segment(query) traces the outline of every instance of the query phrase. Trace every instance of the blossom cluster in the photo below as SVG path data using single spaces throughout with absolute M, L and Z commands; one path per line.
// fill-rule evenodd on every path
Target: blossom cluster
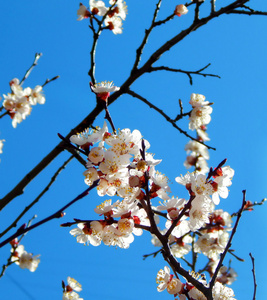
M 24 269 L 28 269 L 32 272 L 33 272 L 37 269 L 38 265 L 40 262 L 39 255 L 33 256 L 33 254 L 31 253 L 29 253 L 25 250 L 23 245 L 19 244 L 19 243 L 16 238 L 15 240 L 10 241 L 11 247 L 12 245 L 11 251 L 12 255 L 11 257 L 11 261 L 20 266 L 20 268 Z
M 207 179 L 207 176 L 198 172 L 192 173 L 188 173 L 184 176 L 175 178 L 177 182 L 184 185 L 189 192 L 190 198 L 188 201 L 174 197 L 154 209 L 157 211 L 162 211 L 166 210 L 168 219 L 165 224 L 165 229 L 161 232 L 164 234 L 173 224 L 179 217 L 179 221 L 173 229 L 169 238 L 169 242 L 172 254 L 176 257 L 183 257 L 189 253 L 192 249 L 192 243 L 194 243 L 194 252 L 204 254 L 209 260 L 209 266 L 207 269 L 210 275 L 213 275 L 221 254 L 224 250 L 229 239 L 229 232 L 231 228 L 232 219 L 229 213 L 219 209 L 215 210 L 215 205 L 220 203 L 220 197 L 225 198 L 228 196 L 228 188 L 231 184 L 231 180 L 235 172 L 229 166 L 218 168 L 213 172 L 213 179 Z M 151 242 L 156 246 L 161 247 L 162 245 L 154 235 Z M 193 235 L 190 233 L 198 231 L 200 235 Z M 180 217 L 181 211 L 185 213 Z M 231 281 L 229 277 L 228 283 Z
M 96 207 L 95 212 L 104 217 L 104 220 L 87 222 L 83 223 L 78 223 L 78 228 L 71 229 L 70 234 L 77 237 L 77 242 L 85 244 L 90 244 L 94 246 L 99 246 L 103 240 L 104 245 L 113 246 L 117 246 L 121 248 L 127 249 L 134 240 L 134 235 L 140 236 L 142 233 L 142 228 L 136 228 L 135 225 L 144 225 L 148 226 L 149 224 L 145 210 L 139 208 L 137 202 L 133 202 L 129 204 L 124 200 L 120 202 L 116 201 L 113 205 L 110 200 L 106 200 L 100 205 Z M 119 218 L 119 221 L 114 219 Z
M 66 286 L 64 282 L 62 282 L 63 288 L 63 296 L 62 300 L 83 300 L 83 298 L 80 298 L 78 293 L 75 292 L 80 292 L 82 289 L 81 284 L 80 284 L 74 279 L 70 277 L 68 277 L 67 280 L 67 284 Z
M 189 129 L 196 130 L 197 136 L 196 140 L 191 140 L 186 144 L 185 149 L 187 153 L 187 157 L 184 166 L 187 168 L 194 167 L 196 171 L 202 172 L 203 173 L 207 173 L 209 169 L 207 161 L 209 159 L 209 155 L 208 150 L 206 146 L 198 142 L 205 142 L 210 140 L 206 131 L 207 130 L 206 126 L 211 120 L 210 115 L 212 111 L 211 105 L 212 104 L 205 100 L 205 96 L 198 94 L 192 93 L 189 103 L 191 104 L 193 109 L 190 113 L 189 124 Z
M 89 131 L 89 129 L 80 134 L 71 137 L 70 141 L 78 145 L 88 154 L 87 159 L 87 169 L 84 173 L 85 179 L 85 183 L 91 186 L 96 180 L 100 180 L 97 187 L 97 192 L 99 196 L 118 196 L 124 199 L 111 204 L 111 200 L 107 200 L 96 208 L 95 212 L 105 217 L 102 221 L 83 222 L 78 224 L 78 228 L 71 230 L 71 234 L 77 237 L 77 241 L 81 243 L 89 243 L 96 246 L 103 242 L 107 245 L 116 245 L 123 248 L 128 248 L 130 243 L 134 240 L 133 234 L 138 235 L 142 234 L 142 229 L 134 227 L 137 225 L 149 225 L 146 211 L 142 207 L 141 202 L 145 197 L 144 187 L 146 184 L 145 173 L 149 174 L 149 179 L 148 183 L 150 192 L 150 198 L 160 197 L 162 199 L 169 199 L 169 195 L 170 189 L 168 185 L 168 179 L 163 175 L 156 171 L 155 167 L 162 160 L 155 160 L 152 155 L 146 151 L 150 146 L 148 142 L 142 139 L 141 133 L 136 129 L 132 132 L 128 129 L 121 130 L 116 133 L 109 133 L 105 122 L 101 129 Z M 140 151 L 144 148 L 145 147 L 145 154 L 141 155 Z M 121 218 L 116 221 L 115 218 Z
M 149 141 L 144 140 L 139 130 L 123 129 L 110 133 L 105 121 L 102 128 L 87 129 L 83 132 L 70 137 L 70 142 L 77 145 L 77 149 L 87 156 L 86 170 L 84 171 L 85 183 L 90 186 L 97 182 L 97 192 L 99 196 L 114 196 L 123 198 L 112 203 L 112 199 L 106 200 L 95 208 L 95 212 L 104 219 L 96 220 L 81 220 L 77 219 L 70 225 L 77 224 L 77 228 L 71 229 L 70 234 L 76 237 L 78 243 L 87 244 L 98 246 L 102 243 L 126 249 L 134 240 L 134 235 L 141 235 L 144 229 L 150 231 L 151 227 L 158 223 L 159 215 L 166 215 L 165 229 L 161 230 L 158 228 L 162 235 L 167 234 L 172 255 L 182 258 L 190 252 L 201 253 L 209 259 L 205 269 L 212 277 L 218 264 L 220 256 L 224 251 L 229 239 L 229 231 L 231 231 L 231 217 L 228 213 L 216 208 L 222 198 L 227 198 L 235 170 L 225 165 L 226 159 L 215 168 L 210 168 L 207 175 L 202 169 L 176 177 L 176 182 L 185 186 L 189 195 L 189 199 L 170 197 L 170 190 L 169 181 L 166 176 L 159 173 L 156 169 L 161 160 L 157 160 L 147 151 L 150 147 Z M 167 289 L 170 294 L 180 295 L 180 299 L 184 299 L 185 291 L 192 294 L 192 300 L 199 291 L 193 287 L 186 291 L 189 284 L 182 284 L 179 279 L 170 274 L 167 266 L 157 275 L 158 291 Z M 223 293 L 231 295 L 231 291 L 223 287 L 225 283 L 229 284 L 235 280 L 235 271 L 221 268 L 213 291 L 215 299 L 221 299 L 216 296 L 217 290 L 224 289 Z M 98 98 L 107 101 L 110 93 L 120 89 L 107 82 L 90 87 Z M 210 106 L 203 95 L 192 94 L 190 102 L 194 109 L 199 110 Z M 200 130 L 203 138 L 207 137 L 203 128 L 210 120 L 206 118 L 199 122 L 200 114 L 195 113 L 197 119 L 189 120 L 196 124 L 195 129 Z M 156 235 L 151 239 L 155 246 L 163 246 Z M 161 199 L 160 206 L 152 205 L 152 200 L 157 197 Z M 203 147 L 202 152 L 203 158 L 208 156 Z M 190 149 L 197 149 L 197 145 Z M 64 225 L 69 226 L 70 222 Z
M 12 119 L 12 126 L 16 129 L 17 124 L 22 122 L 31 112 L 33 105 L 40 104 L 45 104 L 45 98 L 43 94 L 42 86 L 38 85 L 33 89 L 29 87 L 23 89 L 18 79 L 16 78 L 10 81 L 10 87 L 12 92 L 7 94 L 2 96 L 4 96 L 3 106 L 8 112 L 8 113 Z
M 103 1 L 99 0 L 90 0 L 89 3 L 90 9 L 81 3 L 79 8 L 77 12 L 78 20 L 82 20 L 94 16 L 104 16 L 104 23 L 107 29 L 111 30 L 115 34 L 122 34 L 122 20 L 125 20 L 127 12 L 127 7 L 125 1 L 121 0 L 110 0 L 109 2 L 110 6 L 108 8 Z
M 211 114 L 213 109 L 210 105 L 212 104 L 207 101 L 205 101 L 205 96 L 204 96 L 200 94 L 195 94 L 193 93 L 189 102 L 192 106 L 192 112 L 191 110 L 189 119 L 190 121 L 189 125 L 189 129 L 193 130 L 201 128 L 201 126 L 209 124 L 211 120 L 210 114 Z
M 157 290 L 161 292 L 167 289 L 168 293 L 179 297 L 180 300 L 193 299 L 198 299 L 205 300 L 207 299 L 196 287 L 191 284 L 187 282 L 186 283 L 182 283 L 179 278 L 174 277 L 174 275 L 170 273 L 170 268 L 166 266 L 158 272 L 156 279 L 158 285 Z M 223 284 L 218 281 L 216 281 L 212 289 L 212 296 L 214 300 L 235 300 L 234 293 L 232 289 L 223 285 Z M 207 286 L 206 279 L 202 278 L 198 281 Z

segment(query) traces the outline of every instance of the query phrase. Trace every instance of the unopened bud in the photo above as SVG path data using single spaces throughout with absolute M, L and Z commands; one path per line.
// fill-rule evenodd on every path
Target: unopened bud
M 188 13 L 188 10 L 186 6 L 181 4 L 179 5 L 177 5 L 175 9 L 174 14 L 180 17 L 182 15 L 184 15 Z

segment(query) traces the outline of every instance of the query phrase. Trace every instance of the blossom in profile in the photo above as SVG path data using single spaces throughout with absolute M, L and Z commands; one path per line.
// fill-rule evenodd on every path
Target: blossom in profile
M 105 120 L 102 128 L 98 127 L 95 128 L 97 129 L 92 129 L 88 128 L 86 129 L 82 132 L 75 135 L 72 135 L 70 138 L 70 142 L 76 144 L 82 148 L 83 148 L 87 145 L 91 146 L 95 144 L 96 143 L 101 142 L 105 134 L 107 135 L 108 133 L 108 128 L 106 123 Z
M 86 7 L 87 6 L 85 6 L 81 3 L 80 2 L 80 6 L 78 10 L 77 11 L 78 21 L 88 18 L 92 15 L 91 14 Z
M 24 269 L 28 269 L 32 272 L 34 272 L 38 266 L 38 265 L 40 262 L 39 255 L 33 256 L 33 254 L 26 251 L 25 250 L 23 245 L 19 245 L 15 244 L 13 245 L 11 250 L 12 254 L 11 261 L 20 266 L 20 268 Z
M 83 300 L 83 298 L 80 298 L 77 292 L 80 292 L 82 289 L 80 284 L 74 279 L 70 277 L 68 277 L 67 280 L 67 285 L 66 287 L 63 281 L 63 300 Z
M 120 88 L 113 85 L 113 81 L 103 81 L 99 83 L 94 84 L 96 85 L 91 86 L 92 91 L 97 94 L 101 93 L 108 92 L 108 93 L 118 91 Z
M 181 4 L 179 5 L 177 5 L 174 12 L 175 14 L 176 15 L 180 17 L 182 15 L 184 15 L 188 13 L 188 10 L 186 6 Z
M 111 92 L 114 92 L 119 90 L 120 88 L 116 86 L 114 86 L 112 80 L 111 82 L 107 81 L 103 81 L 99 83 L 97 83 L 94 85 L 91 84 L 91 90 L 96 94 L 98 95 L 96 96 L 102 100 L 107 101 L 108 97 L 109 97 Z

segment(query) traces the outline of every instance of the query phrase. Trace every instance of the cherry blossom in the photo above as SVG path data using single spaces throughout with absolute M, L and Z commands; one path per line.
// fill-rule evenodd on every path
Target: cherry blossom
M 14 248 L 13 246 L 11 250 L 12 254 L 11 261 L 20 266 L 20 268 L 25 269 L 25 268 L 30 270 L 29 271 L 33 272 L 37 269 L 38 265 L 40 262 L 39 255 L 34 256 L 30 253 L 29 253 L 25 250 L 23 245 L 16 245 Z
M 18 79 L 14 77 L 14 79 L 10 81 L 10 86 L 12 93 L 8 93 L 7 95 L 3 95 L 4 97 L 3 106 L 8 112 L 12 120 L 12 125 L 15 129 L 18 126 L 16 125 L 20 123 L 32 112 L 32 105 L 36 105 L 37 103 L 41 104 L 45 104 L 45 98 L 43 94 L 42 86 L 38 85 L 33 90 L 28 87 L 23 89 Z
M 102 236 L 102 230 L 103 228 L 100 222 L 96 221 L 93 221 L 89 223 L 78 223 L 78 228 L 75 228 L 70 231 L 70 234 L 77 238 L 77 242 L 89 245 L 90 244 L 94 246 L 97 246 L 101 244 Z
M 182 290 L 183 286 L 183 285 L 179 279 L 172 277 L 174 276 L 170 274 L 170 268 L 166 266 L 165 265 L 164 270 L 161 269 L 157 274 L 156 281 L 158 285 L 157 289 L 160 293 L 161 292 L 166 289 L 167 289 L 168 293 L 173 295 L 178 293 Z
M 89 18 L 91 15 L 86 6 L 85 6 L 81 3 L 80 2 L 80 6 L 78 10 L 77 11 L 78 21 L 82 20 L 86 18 Z
M 103 16 L 107 13 L 108 9 L 105 5 L 106 4 L 102 1 L 95 0 L 91 0 L 89 1 L 90 7 L 90 11 L 91 9 L 92 14 L 96 15 Z
M 67 280 L 68 285 L 66 286 L 64 286 L 63 295 L 63 300 L 83 300 L 83 298 L 80 298 L 78 294 L 75 292 L 80 292 L 82 289 L 80 284 L 74 279 L 70 277 L 68 277 Z

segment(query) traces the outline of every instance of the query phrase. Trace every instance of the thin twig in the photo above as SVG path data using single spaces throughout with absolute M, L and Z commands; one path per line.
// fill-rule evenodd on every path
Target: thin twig
M 89 75 L 94 86 L 95 82 L 96 84 L 95 73 L 95 55 L 97 43 L 100 35 L 104 28 L 102 25 L 103 25 L 105 19 L 110 11 L 116 4 L 116 1 L 109 9 L 106 13 L 102 18 L 101 21 L 96 18 L 97 17 L 93 17 L 89 20 L 91 21 L 91 26 L 88 27 L 93 31 L 93 40 L 92 47 L 90 53 L 91 66 L 89 72 L 88 70 L 88 75 Z M 93 26 L 93 19 L 97 21 L 98 27 L 97 32 Z
M 210 66 L 211 64 L 209 63 L 204 67 L 196 71 L 187 71 L 180 69 L 171 68 L 164 66 L 156 67 L 152 67 L 146 72 L 151 72 L 163 70 L 173 72 L 177 72 L 186 74 L 189 78 L 190 84 L 191 86 L 193 83 L 192 74 L 196 75 L 200 75 L 204 77 L 210 76 L 208 77 L 213 77 L 222 78 L 218 75 L 205 73 L 200 73 L 204 70 Z
M 35 57 L 33 64 L 31 66 L 26 72 L 24 76 L 20 82 L 20 84 L 21 86 L 28 77 L 33 69 L 37 64 L 38 61 L 42 55 L 42 53 L 37 53 L 36 52 Z
M 191 206 L 192 201 L 195 199 L 195 196 L 190 196 L 190 198 L 188 202 L 187 202 L 177 218 L 174 220 L 173 220 L 172 224 L 168 230 L 165 235 L 166 239 L 167 237 L 168 239 L 171 234 L 173 230 L 179 222 L 181 219 L 190 208 Z
M 158 12 L 159 11 L 162 0 L 159 0 L 156 6 L 150 28 L 145 30 L 145 35 L 142 42 L 139 47 L 136 51 L 136 57 L 131 73 L 135 72 L 136 71 L 141 60 L 141 56 L 143 52 L 143 50 L 147 42 L 149 36 L 155 26 L 155 22 Z
M 49 83 L 59 78 L 61 76 L 56 76 L 51 79 L 46 79 L 46 80 L 42 86 L 43 87 Z
M 0 275 L 0 279 L 3 276 L 8 266 L 13 265 L 11 264 L 15 263 L 15 261 L 11 261 L 11 259 L 13 255 L 13 253 L 10 253 L 10 255 L 8 259 L 7 258 L 7 262 L 6 264 L 2 266 L 2 271 Z M 36 215 L 34 216 L 28 221 L 27 226 L 28 227 L 29 227 L 33 220 L 34 219 L 36 218 Z M 25 232 L 22 236 L 21 234 L 20 240 L 19 238 L 18 243 L 21 241 L 26 234 Z
M 113 121 L 109 112 L 107 102 L 105 102 L 105 110 L 106 114 L 105 115 L 105 120 L 106 118 L 109 122 L 112 128 L 112 130 L 114 134 L 116 133 L 116 129 L 114 125 Z
M 251 253 L 249 253 L 250 257 L 251 257 L 252 265 L 252 271 L 253 277 L 254 287 L 253 300 L 256 300 L 256 295 L 257 285 L 256 281 L 255 268 L 255 260 Z
M 229 14 L 237 14 L 252 15 L 262 15 L 267 16 L 267 12 L 256 11 L 250 12 L 252 11 L 237 10 L 233 10 L 229 12 L 226 13 Z
M 0 119 L 4 117 L 4 116 L 9 114 L 9 111 L 4 112 L 1 116 L 0 114 Z
M 71 156 L 70 156 L 68 160 L 66 160 L 63 164 L 55 173 L 48 184 L 39 195 L 35 199 L 31 204 L 25 207 L 25 208 L 20 214 L 12 223 L 9 227 L 8 227 L 0 234 L 0 238 L 6 234 L 12 228 L 17 226 L 17 223 L 29 209 L 33 207 L 48 190 L 55 181 L 57 177 L 60 173 L 66 166 L 74 157 L 73 155 Z
M 143 97 L 131 90 L 128 90 L 127 93 L 132 96 L 138 99 L 139 99 L 149 106 L 151 108 L 152 108 L 162 115 L 166 120 L 172 124 L 174 128 L 175 128 L 181 133 L 188 137 L 192 140 L 196 141 L 205 146 L 209 149 L 216 150 L 216 148 L 209 146 L 200 141 L 195 138 L 191 136 L 185 131 L 180 128 L 172 119 L 156 106 L 147 100 Z
M 88 195 L 90 191 L 98 185 L 99 179 L 95 181 L 94 182 L 89 188 L 88 188 L 74 199 L 60 209 L 56 212 L 48 217 L 40 221 L 29 227 L 25 228 L 25 226 L 24 225 L 19 228 L 14 234 L 2 242 L 0 244 L 0 248 L 1 248 L 8 243 L 19 236 L 44 224 L 51 220 L 58 218 L 60 218 L 64 216 L 64 210 L 65 210 L 79 200 Z
M 237 216 L 237 218 L 234 226 L 230 237 L 226 246 L 223 252 L 224 253 L 221 253 L 219 262 L 209 284 L 209 294 L 211 297 L 212 293 L 212 289 L 215 283 L 217 276 L 222 265 L 224 259 L 227 253 L 231 246 L 232 240 L 236 232 L 238 224 L 240 220 L 244 207 L 246 203 L 246 191 L 244 190 L 242 191 L 243 195 L 242 204 Z
M 211 3 L 211 13 L 212 15 L 215 11 L 215 1 L 217 0 L 212 0 L 210 1 Z

